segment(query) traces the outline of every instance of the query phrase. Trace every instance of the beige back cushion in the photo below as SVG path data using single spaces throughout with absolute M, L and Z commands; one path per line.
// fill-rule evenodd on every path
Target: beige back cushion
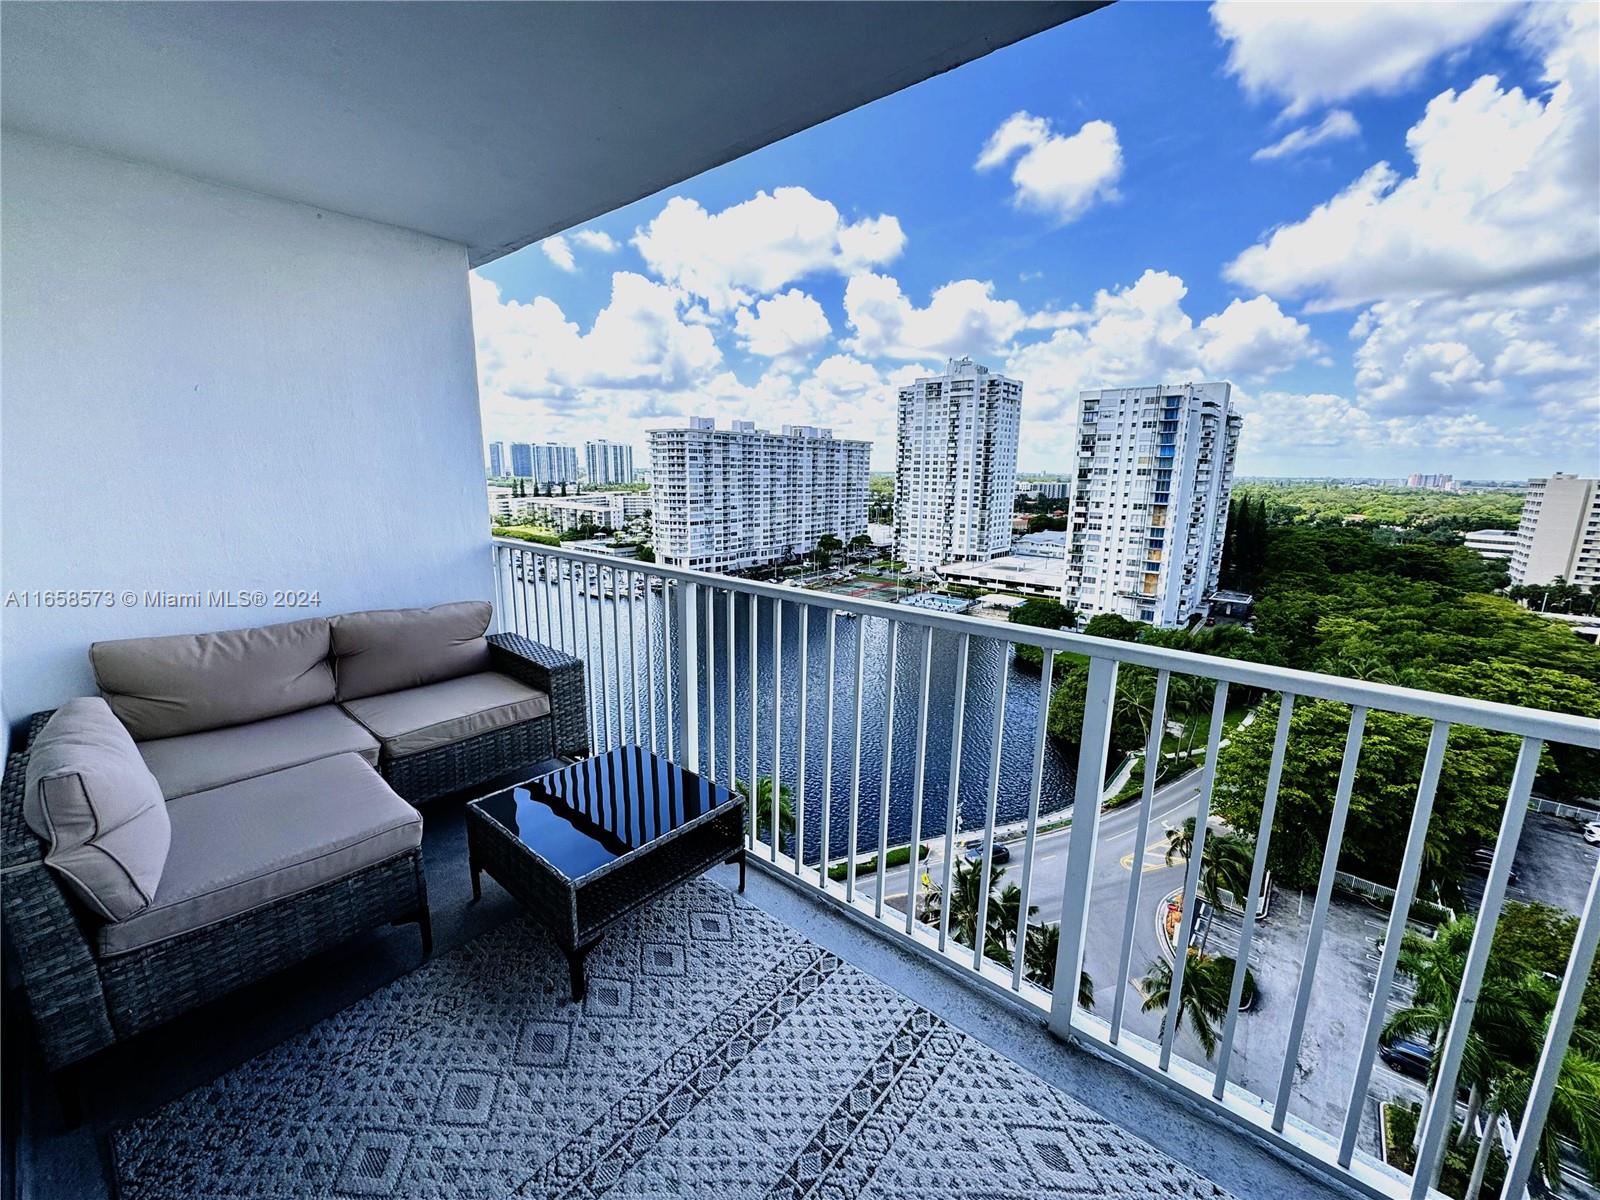
M 379 610 L 341 615 L 331 619 L 338 697 L 342 701 L 412 688 L 490 669 L 490 656 L 485 634 L 493 612 L 489 602 L 466 601 L 419 609 Z
M 96 642 L 89 654 L 101 695 L 137 741 L 169 737 L 252 722 L 334 701 L 329 622 L 323 617 L 298 621 L 227 632 Z
M 88 906 L 107 920 L 122 920 L 150 905 L 165 866 L 172 833 L 160 786 L 144 763 L 131 737 L 103 699 L 88 697 L 69 700 L 54 713 L 28 749 L 23 812 L 28 826 L 46 843 L 45 861 Z

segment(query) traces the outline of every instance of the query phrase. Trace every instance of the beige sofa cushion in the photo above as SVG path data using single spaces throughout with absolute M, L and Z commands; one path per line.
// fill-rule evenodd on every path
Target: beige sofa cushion
M 129 917 L 148 906 L 158 888 L 169 851 L 170 825 L 159 785 L 139 755 L 131 736 L 101 698 L 88 697 L 70 700 L 58 708 L 30 745 L 25 777 L 24 814 L 28 826 L 46 842 L 45 861 L 88 906 L 110 921 Z
M 165 738 L 254 721 L 334 701 L 329 622 L 322 617 L 227 632 L 96 642 L 89 651 L 99 690 L 136 740 Z
M 378 761 L 379 743 L 369 732 L 335 705 L 329 704 L 247 724 L 139 743 L 137 748 L 168 800 L 340 753 L 356 752 L 374 765 Z
M 545 716 L 552 710 L 547 694 L 496 672 L 484 672 L 423 686 L 344 702 L 343 708 L 381 741 L 384 758 L 395 758 L 427 751 L 490 731 Z
M 170 801 L 172 840 L 166 868 L 151 905 L 131 918 L 103 926 L 97 933 L 97 951 L 103 956 L 122 954 L 220 922 L 348 875 L 421 845 L 422 816 L 394 793 L 362 757 L 345 753 Z
M 378 610 L 341 615 L 331 619 L 338 699 L 342 701 L 402 690 L 487 670 L 491 661 L 485 634 L 493 612 L 489 602 L 467 601 L 419 609 Z

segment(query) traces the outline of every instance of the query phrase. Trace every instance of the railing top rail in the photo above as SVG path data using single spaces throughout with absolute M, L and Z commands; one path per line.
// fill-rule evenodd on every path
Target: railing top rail
M 516 539 L 492 538 L 492 544 L 523 552 L 593 564 L 820 608 L 881 617 L 888 620 L 1094 658 L 1099 658 L 1311 698 L 1316 698 L 1600 750 L 1600 717 L 1578 716 L 1238 660 L 1014 624 L 1003 625 L 969 616 L 938 613 L 923 609 L 617 557 Z

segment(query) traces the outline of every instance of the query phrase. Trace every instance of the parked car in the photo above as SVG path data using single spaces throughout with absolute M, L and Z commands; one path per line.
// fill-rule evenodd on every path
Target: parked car
M 981 839 L 974 839 L 964 844 L 964 853 L 968 861 L 974 862 L 981 861 L 983 850 L 983 843 Z M 1009 847 L 1003 842 L 997 841 L 993 843 L 991 860 L 993 864 L 1001 864 L 1009 862 L 1011 855 Z
M 1600 821 L 1586 823 L 1583 833 L 1584 840 L 1591 844 L 1600 844 Z
M 1485 873 L 1489 871 L 1493 865 L 1494 851 L 1486 847 L 1473 850 L 1471 864 L 1473 869 Z M 1519 883 L 1519 875 L 1514 866 L 1508 872 L 1507 880 L 1508 884 L 1515 885 Z
M 1380 1042 L 1378 1054 L 1383 1062 L 1398 1073 L 1424 1081 L 1428 1078 L 1433 1058 L 1433 1048 L 1427 1044 L 1404 1038 L 1397 1038 Z

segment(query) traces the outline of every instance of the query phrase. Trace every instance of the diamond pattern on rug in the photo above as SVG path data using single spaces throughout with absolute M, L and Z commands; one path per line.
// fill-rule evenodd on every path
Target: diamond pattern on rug
M 123 1200 L 280 1200 L 285 1197 L 404 1197 L 408 1200 L 506 1200 L 507 1196 L 825 1200 L 924 1200 L 928 1197 L 1221 1197 L 1225 1193 L 719 886 L 697 881 L 618 923 L 591 955 L 588 997 L 571 1002 L 565 958 L 536 926 L 518 920 L 457 949 L 211 1083 L 113 1133 L 113 1155 Z

